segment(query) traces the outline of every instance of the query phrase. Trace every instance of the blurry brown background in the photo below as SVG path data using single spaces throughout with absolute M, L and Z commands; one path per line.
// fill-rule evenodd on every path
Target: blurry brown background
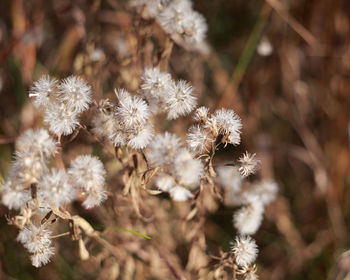
M 237 111 L 243 122 L 243 141 L 238 151 L 256 152 L 262 163 L 261 177 L 273 177 L 280 186 L 279 198 L 267 210 L 263 225 L 255 236 L 260 249 L 258 260 L 260 279 L 344 279 L 350 269 L 349 260 L 342 253 L 349 249 L 350 187 L 349 157 L 350 109 L 350 0 L 272 0 L 260 1 L 194 0 L 194 7 L 204 15 L 208 22 L 208 41 L 212 52 L 207 55 L 195 54 L 175 45 L 169 63 L 169 70 L 174 76 L 192 81 L 200 97 L 200 104 L 211 108 L 230 107 Z M 46 72 L 60 78 L 73 73 L 85 76 L 93 86 L 95 99 L 112 94 L 113 87 L 125 87 L 134 92 L 137 88 L 141 65 L 153 63 L 148 50 L 161 43 L 165 35 L 159 27 L 152 25 L 160 41 L 147 43 L 150 30 L 127 6 L 127 1 L 107 0 L 50 1 L 40 0 L 0 0 L 0 176 L 5 176 L 10 164 L 16 136 L 26 128 L 40 125 L 41 117 L 28 100 L 28 90 L 33 81 Z M 7 225 L 4 216 L 8 211 L 0 206 L 0 270 L 5 279 L 95 279 L 85 274 L 79 260 L 72 264 L 66 262 L 60 251 L 54 262 L 39 270 L 31 267 L 24 249 L 15 240 L 17 230 Z M 206 237 L 227 250 L 234 233 L 231 222 L 232 210 L 223 207 L 208 221 Z M 135 47 L 141 43 L 145 51 L 141 61 L 135 59 Z M 184 125 L 178 121 L 172 130 Z

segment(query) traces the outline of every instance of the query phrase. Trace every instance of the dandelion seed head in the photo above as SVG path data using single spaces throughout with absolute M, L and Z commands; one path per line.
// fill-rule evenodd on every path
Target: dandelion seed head
M 119 104 L 116 110 L 116 115 L 118 118 L 121 125 L 127 128 L 132 128 L 136 125 L 145 124 L 150 115 L 150 111 L 146 102 L 137 96 L 131 97 L 127 91 L 123 90 L 116 93 L 119 99 Z
M 120 129 L 119 129 L 108 138 L 114 143 L 114 145 L 117 147 L 126 145 L 128 140 L 128 134 L 124 131 Z
M 199 13 L 195 11 L 192 11 L 187 14 L 187 16 L 183 24 L 183 36 L 185 41 L 189 44 L 196 44 L 200 43 L 205 40 L 207 30 L 207 26 L 205 18 Z
M 264 205 L 266 205 L 270 203 L 275 200 L 278 191 L 278 187 L 276 183 L 274 181 L 268 180 L 263 180 L 259 182 L 252 185 L 252 186 L 245 194 L 246 200 L 249 202 L 253 202 L 251 201 L 257 200 L 263 204 Z
M 49 125 L 49 130 L 56 135 L 60 137 L 62 135 L 68 135 L 72 133 L 79 125 L 79 123 L 77 111 L 72 111 L 68 109 L 66 105 L 53 102 L 54 103 L 50 103 L 45 113 L 44 122 Z
M 76 191 L 69 182 L 67 174 L 62 170 L 57 170 L 53 168 L 50 172 L 43 175 L 38 183 L 37 187 L 38 191 L 38 200 L 40 205 L 44 207 L 48 205 L 52 205 L 58 207 L 66 203 L 70 202 L 74 199 L 76 195 Z
M 204 123 L 206 122 L 208 118 L 209 110 L 207 107 L 202 106 L 198 108 L 197 108 L 193 117 L 194 120 L 200 122 Z
M 76 76 L 71 76 L 62 80 L 58 87 L 59 90 L 58 95 L 59 93 L 58 99 L 63 103 L 65 103 L 69 111 L 73 111 L 74 112 L 79 113 L 85 110 L 89 107 L 89 103 L 91 103 L 91 88 L 83 78 Z
M 97 189 L 93 189 L 90 191 L 82 204 L 86 209 L 90 209 L 94 207 L 99 206 L 107 199 L 107 195 L 105 191 L 100 188 L 95 188 Z
M 149 146 L 147 153 L 149 159 L 152 164 L 159 167 L 164 167 L 162 166 L 170 164 L 173 162 L 178 150 L 181 146 L 180 139 L 173 134 L 166 132 L 163 134 L 159 134 L 155 136 Z
M 196 101 L 197 98 L 193 95 L 193 88 L 190 84 L 183 80 L 179 80 L 177 84 L 172 87 L 170 94 L 166 103 L 168 110 L 168 120 L 179 118 L 178 117 L 186 115 L 192 111 L 196 106 L 197 102 Z
M 230 143 L 234 145 L 238 145 L 240 142 L 240 130 L 242 129 L 242 125 L 241 121 L 239 117 L 233 110 L 229 109 L 218 109 L 220 110 L 216 110 L 214 116 L 211 118 L 214 118 L 217 125 L 219 129 L 219 133 L 224 134 L 228 134 L 232 136 L 228 138 Z
M 98 112 L 93 116 L 92 121 L 92 126 L 93 126 L 92 130 L 93 134 L 102 139 L 105 138 L 109 138 L 112 134 L 113 136 L 116 124 L 115 116 L 111 113 Z
M 154 135 L 152 126 L 150 125 L 146 125 L 132 130 L 128 137 L 128 146 L 134 149 L 142 149 L 146 147 L 151 141 Z
M 16 141 L 16 150 L 21 153 L 26 152 L 35 154 L 39 154 L 41 156 L 46 158 L 50 156 L 50 155 L 54 155 L 57 151 L 57 144 L 55 140 L 48 134 L 47 130 L 43 129 L 34 130 L 32 129 L 27 129 Z
M 162 11 L 157 18 L 157 19 L 159 23 L 166 32 L 170 34 L 179 33 L 179 34 L 183 32 L 186 19 L 188 14 L 191 10 L 191 5 L 190 1 L 186 1 L 182 0 L 184 1 L 174 1 L 164 9 Z
M 242 235 L 244 236 L 239 236 L 235 238 L 235 241 L 231 243 L 231 249 L 235 257 L 235 260 L 238 265 L 243 266 L 243 267 L 248 266 L 253 263 L 256 259 L 258 254 L 258 249 L 255 240 L 253 239 L 249 236 L 246 236 Z
M 174 165 L 175 173 L 180 182 L 189 187 L 195 187 L 199 185 L 200 178 L 204 175 L 204 168 L 202 163 L 199 159 L 194 159 L 190 153 L 186 148 L 183 148 L 178 151 L 174 161 Z
M 161 99 L 166 97 L 168 93 L 169 89 L 173 82 L 170 74 L 165 72 L 161 72 L 158 68 L 145 68 L 143 75 L 141 77 L 142 81 L 141 88 L 146 95 L 146 99 L 148 95 L 158 99 L 161 98 Z
M 213 140 L 207 132 L 202 126 L 196 125 L 194 125 L 189 128 L 186 141 L 188 146 L 192 153 L 196 155 L 201 154 L 207 152 L 207 147 L 208 143 L 212 143 L 214 141 Z
M 241 189 L 242 183 L 242 179 L 243 179 L 239 172 L 237 167 L 233 166 L 221 166 L 216 169 L 217 173 L 218 182 L 225 188 L 234 191 L 232 192 L 237 192 Z
M 101 161 L 95 157 L 88 155 L 82 155 L 77 157 L 71 162 L 71 166 L 68 170 L 68 173 L 75 187 L 84 190 L 87 194 L 86 201 L 82 205 L 90 208 L 97 205 L 100 205 L 107 197 L 105 193 L 105 178 L 106 172 L 103 165 Z
M 50 99 L 55 93 L 57 84 L 57 80 L 53 78 L 52 78 L 48 75 L 44 75 L 46 76 L 42 76 L 39 80 L 35 81 L 29 92 L 29 97 L 34 98 L 33 104 L 38 108 L 41 107 L 45 107 L 50 103 Z
M 17 237 L 17 241 L 23 244 L 24 247 L 31 253 L 37 253 L 43 251 L 51 245 L 51 236 L 52 232 L 43 226 L 36 227 L 35 225 L 31 224 L 29 226 L 22 229 L 19 233 Z
M 40 156 L 30 152 L 26 151 L 24 152 L 16 152 L 15 160 L 12 165 L 10 171 L 10 176 L 16 184 L 23 185 L 29 185 L 37 182 L 41 175 L 46 169 L 46 166 L 44 162 L 40 157 Z
M 263 204 L 257 201 L 255 202 L 250 204 L 242 207 L 242 208 L 235 212 L 233 216 L 233 222 L 235 227 L 241 235 L 251 235 L 255 233 L 261 225 L 263 217 L 264 208 Z
M 4 182 L 1 190 L 1 201 L 3 205 L 10 209 L 18 210 L 24 205 L 32 199 L 31 196 L 31 192 L 27 189 L 23 189 L 23 186 L 16 187 L 12 181 L 8 180 L 9 181 Z

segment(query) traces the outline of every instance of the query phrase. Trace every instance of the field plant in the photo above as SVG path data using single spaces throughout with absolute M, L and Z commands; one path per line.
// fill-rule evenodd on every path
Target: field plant
M 332 191 L 332 182 L 347 182 L 345 177 L 347 162 L 340 154 L 337 172 L 328 171 L 333 161 L 328 160 L 337 144 L 321 145 L 325 133 L 310 132 L 308 125 L 323 129 L 323 124 L 310 108 L 317 105 L 331 115 L 337 102 L 330 97 L 318 99 L 306 94 L 311 88 L 298 75 L 298 53 L 287 45 L 276 51 L 268 38 L 262 35 L 269 21 L 276 23 L 273 12 L 289 24 L 317 55 L 323 52 L 316 38 L 293 18 L 289 18 L 279 1 L 265 0 L 251 33 L 244 44 L 236 39 L 242 51 L 230 78 L 220 64 L 226 65 L 231 72 L 228 56 L 218 56 L 208 37 L 226 31 L 224 19 L 213 32 L 209 21 L 213 18 L 197 0 L 154 0 L 34 1 L 26 4 L 19 0 L 0 5 L 12 14 L 0 20 L 0 66 L 6 61 L 9 71 L 0 70 L 0 93 L 13 85 L 18 110 L 10 117 L 3 117 L 13 109 L 11 101 L 5 98 L 0 110 L 3 120 L 0 124 L 0 211 L 1 217 L 0 272 L 17 279 L 30 279 L 29 274 L 39 279 L 230 279 L 240 280 L 320 278 L 320 269 L 312 269 L 309 276 L 304 266 L 311 260 L 333 268 L 331 275 L 350 273 L 334 260 L 335 253 L 346 246 L 345 208 L 337 201 L 341 191 Z M 266 57 L 281 55 L 282 66 L 278 69 Z M 255 52 L 260 56 L 255 62 L 256 72 L 247 68 Z M 331 229 L 327 229 L 328 221 L 311 220 L 327 212 Z M 293 188 L 297 182 L 305 189 L 299 198 Z M 292 94 L 286 97 L 272 95 L 277 89 Z M 3 26 L 9 19 L 12 23 L 10 37 Z M 274 24 L 271 33 L 279 31 L 280 25 Z M 282 68 L 280 83 L 274 78 Z M 292 124 L 293 134 L 288 131 L 285 124 Z M 217 2 L 207 3 L 207 7 L 217 7 Z M 3 37 L 9 42 L 2 48 Z M 341 176 L 333 181 L 332 174 Z M 269 62 L 269 69 L 262 64 Z
M 242 121 L 232 108 L 222 108 L 212 111 L 207 107 L 198 105 L 198 92 L 191 82 L 177 78 L 167 70 L 174 43 L 190 52 L 208 53 L 210 49 L 205 40 L 207 25 L 203 16 L 192 8 L 190 0 L 157 1 L 131 1 L 129 8 L 139 22 L 135 29 L 141 43 L 140 33 L 145 29 L 152 33 L 155 25 L 161 27 L 165 43 L 164 49 L 149 49 L 149 63 L 143 60 L 144 53 L 139 47 L 132 58 L 137 66 L 133 71 L 134 86 L 116 85 L 110 98 L 95 98 L 94 89 L 82 75 L 71 75 L 60 80 L 47 74 L 34 81 L 28 93 L 31 102 L 43 115 L 42 127 L 25 129 L 16 140 L 16 150 L 11 168 L 2 185 L 1 192 L 2 202 L 10 211 L 7 217 L 8 223 L 18 228 L 17 240 L 27 251 L 33 266 L 42 267 L 55 258 L 55 252 L 61 250 L 54 245 L 57 238 L 70 238 L 78 242 L 77 254 L 83 261 L 92 258 L 102 263 L 110 262 L 106 270 L 114 271 L 115 277 L 129 273 L 130 260 L 135 258 L 142 262 L 145 277 L 161 279 L 221 279 L 225 278 L 244 279 L 258 279 L 255 261 L 258 254 L 257 243 L 250 236 L 256 233 L 262 221 L 265 206 L 274 200 L 278 187 L 273 181 L 245 180 L 251 175 L 258 171 L 260 162 L 255 155 L 247 152 L 236 159 L 232 156 L 230 160 L 213 166 L 215 153 L 229 145 L 237 146 L 241 143 Z M 204 228 L 208 215 L 216 211 L 218 206 L 225 201 L 228 206 L 237 207 L 232 220 L 236 232 L 227 251 L 208 248 Z M 101 151 L 100 157 L 90 153 L 80 153 L 67 161 L 66 146 L 75 141 L 82 132 L 89 137 L 89 144 L 98 146 Z M 97 225 L 81 215 L 73 206 L 74 202 L 89 211 L 95 211 L 99 221 Z M 176 122 L 182 127 L 177 134 L 167 130 Z M 188 247 L 181 257 L 176 250 L 179 245 Z M 102 51 L 95 50 L 93 55 L 97 61 L 103 57 Z M 121 236 L 119 231 L 112 230 L 115 226 L 129 233 Z

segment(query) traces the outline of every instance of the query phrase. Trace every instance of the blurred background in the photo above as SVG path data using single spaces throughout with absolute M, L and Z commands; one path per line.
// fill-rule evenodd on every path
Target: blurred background
M 350 0 L 272 0 L 260 1 L 194 0 L 194 8 L 204 15 L 208 23 L 208 41 L 211 51 L 205 55 L 187 51 L 175 45 L 169 61 L 169 70 L 173 76 L 191 81 L 199 95 L 199 103 L 213 109 L 223 107 L 232 108 L 241 116 L 243 125 L 243 143 L 233 151 L 231 147 L 219 156 L 230 159 L 232 152 L 238 155 L 246 150 L 256 153 L 262 162 L 261 178 L 274 178 L 279 186 L 279 195 L 276 201 L 268 207 L 262 227 L 254 237 L 260 249 L 258 264 L 260 279 L 350 279 L 350 257 L 345 252 L 350 249 L 349 227 L 350 213 L 350 171 L 349 167 L 350 113 Z M 123 87 L 136 92 L 141 67 L 152 64 L 152 59 L 157 49 L 162 49 L 165 33 L 155 24 L 145 24 L 128 6 L 125 0 L 59 0 L 1 0 L 0 6 L 0 177 L 5 178 L 10 166 L 16 137 L 26 128 L 40 126 L 43 118 L 28 100 L 28 89 L 43 73 L 61 78 L 73 73 L 84 76 L 93 87 L 95 99 L 113 95 L 113 87 Z M 97 279 L 84 273 L 84 266 L 79 259 L 67 258 L 62 246 L 71 246 L 69 240 L 62 240 L 60 252 L 50 264 L 39 270 L 30 265 L 27 253 L 15 240 L 18 231 L 7 224 L 5 217 L 9 210 L 0 205 L 0 269 L 3 279 Z M 205 234 L 209 244 L 213 243 L 227 249 L 235 233 L 231 222 L 233 209 L 221 206 L 207 221 Z M 170 130 L 176 131 L 186 124 L 178 120 Z M 143 50 L 141 57 L 135 54 L 141 43 Z

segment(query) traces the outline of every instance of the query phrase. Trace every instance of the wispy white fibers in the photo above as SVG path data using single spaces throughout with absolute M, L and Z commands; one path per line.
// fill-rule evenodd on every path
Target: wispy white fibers
M 255 240 L 253 239 L 249 236 L 246 236 L 242 235 L 244 236 L 239 236 L 235 238 L 235 241 L 231 243 L 231 249 L 235 256 L 235 260 L 238 265 L 243 266 L 248 266 L 253 263 L 256 259 L 258 254 L 258 249 Z
M 73 185 L 77 188 L 85 191 L 87 195 L 86 199 L 83 203 L 83 207 L 90 208 L 100 205 L 107 197 L 105 190 L 105 176 L 106 172 L 102 163 L 99 159 L 96 158 L 89 155 L 84 155 L 76 157 L 71 163 L 71 166 L 68 171 L 70 177 Z
M 178 82 L 171 87 L 166 104 L 168 111 L 168 119 L 175 119 L 179 117 L 179 116 L 183 116 L 188 114 L 196 107 L 197 103 L 196 98 L 193 92 L 193 87 L 187 82 L 183 80 L 179 80 Z
M 261 224 L 263 218 L 264 208 L 263 204 L 261 202 L 257 201 L 249 204 L 236 211 L 233 216 L 233 222 L 235 227 L 241 235 L 251 235 L 255 233 L 257 231 Z
M 251 154 L 247 152 L 241 156 L 238 161 L 239 163 L 239 171 L 243 177 L 246 177 L 250 175 L 255 173 L 259 168 L 259 166 L 260 160 L 256 159 L 256 154 Z
M 35 105 L 45 110 L 44 122 L 49 126 L 50 131 L 59 137 L 63 135 L 69 135 L 79 126 L 79 116 L 83 111 L 87 110 L 91 101 L 91 88 L 83 78 L 76 76 L 71 76 L 64 79 L 57 85 L 58 81 L 47 76 L 44 76 L 37 81 L 36 81 L 31 89 L 29 96 L 32 97 Z
M 34 267 L 39 267 L 48 263 L 51 257 L 54 253 L 54 248 L 50 246 L 52 242 L 51 239 L 51 231 L 47 229 L 42 225 L 38 227 L 32 224 L 22 229 L 19 233 L 17 239 L 31 254 L 31 260 Z
M 38 195 L 39 203 L 42 207 L 46 207 L 53 206 L 58 207 L 66 203 L 70 202 L 74 199 L 76 195 L 76 191 L 73 186 L 69 182 L 68 177 L 64 170 L 60 170 L 52 169 L 50 173 L 44 174 L 40 180 L 37 187 L 38 191 Z
M 179 148 L 182 146 L 180 140 L 176 135 L 166 132 L 163 134 L 158 134 L 150 144 L 147 153 L 148 158 L 153 165 L 161 167 L 165 165 L 171 164 L 174 160 Z
M 91 103 L 91 88 L 83 78 L 76 76 L 69 76 L 61 81 L 58 87 L 59 91 L 58 92 L 58 99 L 67 106 L 69 111 L 74 111 L 79 113 L 85 110 L 89 107 L 89 103 Z
M 44 107 L 48 105 L 49 104 L 52 97 L 56 92 L 57 88 L 57 83 L 58 81 L 54 78 L 52 78 L 48 75 L 44 75 L 46 76 L 42 76 L 39 80 L 35 81 L 33 86 L 31 88 L 29 93 L 29 97 L 32 97 L 34 100 L 34 105 L 39 108 L 40 107 Z

